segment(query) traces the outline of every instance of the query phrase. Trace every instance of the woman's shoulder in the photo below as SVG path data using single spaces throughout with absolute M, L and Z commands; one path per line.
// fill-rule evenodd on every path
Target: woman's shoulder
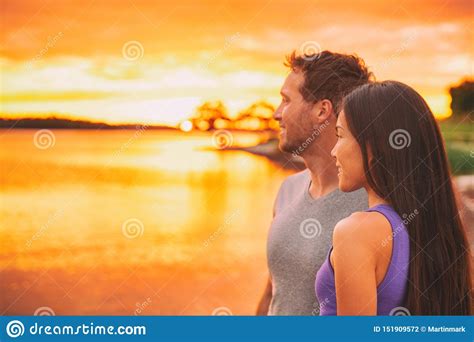
M 387 237 L 392 235 L 392 229 L 390 223 L 385 217 L 385 216 L 377 212 L 370 212 L 365 211 L 361 212 L 355 212 L 337 223 L 334 229 L 333 238 L 333 242 L 334 246 L 339 246 L 345 248 L 363 248 L 368 250 L 379 249 L 383 242 L 387 241 Z

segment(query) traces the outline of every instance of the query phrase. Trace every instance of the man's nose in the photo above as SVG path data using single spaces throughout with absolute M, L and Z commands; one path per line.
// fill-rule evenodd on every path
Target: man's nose
M 274 111 L 273 115 L 273 118 L 278 121 L 280 121 L 282 116 L 281 117 L 282 112 L 281 110 L 281 106 L 280 106 Z

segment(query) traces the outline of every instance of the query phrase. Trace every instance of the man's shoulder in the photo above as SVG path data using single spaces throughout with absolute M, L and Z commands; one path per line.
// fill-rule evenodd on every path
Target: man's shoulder
M 341 210 L 343 211 L 343 215 L 349 215 L 354 212 L 361 211 L 365 211 L 368 207 L 368 195 L 365 189 L 363 188 L 350 192 L 345 192 L 338 190 L 338 196 L 333 197 L 333 204 Z
M 365 189 L 363 188 L 361 188 L 350 192 L 346 192 L 340 191 L 340 196 L 346 200 L 350 200 L 349 201 L 353 200 L 358 201 L 363 200 L 367 202 L 368 202 L 368 195 Z
M 281 185 L 276 198 L 274 205 L 274 215 L 279 211 L 285 207 L 290 203 L 293 203 L 294 200 L 303 196 L 307 185 L 309 184 L 310 176 L 309 171 L 310 170 L 306 169 L 291 175 L 284 179 L 283 183 Z
M 308 182 L 310 178 L 310 174 L 308 169 L 305 169 L 301 171 L 291 175 L 284 179 L 283 184 L 282 182 L 282 187 L 293 186 L 303 186 Z

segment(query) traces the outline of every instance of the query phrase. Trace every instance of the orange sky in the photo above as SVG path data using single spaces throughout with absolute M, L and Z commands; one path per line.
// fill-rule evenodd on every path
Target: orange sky
M 136 122 L 176 124 L 190 115 L 195 107 L 205 100 L 222 99 L 233 114 L 257 100 L 265 99 L 275 104 L 279 102 L 278 91 L 287 71 L 282 64 L 284 55 L 308 41 L 316 42 L 322 49 L 357 54 L 364 58 L 379 80 L 396 79 L 410 84 L 422 93 L 436 114 L 449 114 L 449 99 L 446 90 L 449 85 L 457 83 L 464 77 L 473 75 L 473 1 L 448 1 L 434 0 L 412 1 L 325 1 L 282 0 L 266 1 L 181 1 L 95 0 L 41 1 L 1 0 L 2 26 L 0 42 L 1 89 L 0 111 L 10 117 L 25 113 L 41 116 L 52 113 L 110 122 Z

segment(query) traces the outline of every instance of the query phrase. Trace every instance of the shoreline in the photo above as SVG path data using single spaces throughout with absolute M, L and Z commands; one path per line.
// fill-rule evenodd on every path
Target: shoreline
M 287 169 L 298 171 L 304 170 L 306 167 L 302 158 L 288 153 L 280 152 L 277 139 L 271 139 L 266 142 L 254 146 L 246 147 L 231 147 L 223 149 L 222 151 L 244 151 L 255 155 L 264 157 L 277 164 Z M 474 175 L 470 174 L 465 175 L 452 175 L 462 199 L 462 203 L 464 207 L 467 220 L 465 222 L 470 222 L 474 221 Z M 470 230 L 474 230 L 474 223 L 471 228 Z M 474 237 L 470 240 L 474 241 Z
M 306 167 L 302 158 L 298 156 L 295 156 L 289 153 L 283 152 L 279 149 L 278 144 L 278 139 L 269 139 L 268 141 L 261 143 L 257 145 L 246 147 L 229 147 L 222 150 L 223 151 L 244 151 L 255 155 L 264 157 L 286 169 L 290 169 L 298 171 L 304 170 Z

